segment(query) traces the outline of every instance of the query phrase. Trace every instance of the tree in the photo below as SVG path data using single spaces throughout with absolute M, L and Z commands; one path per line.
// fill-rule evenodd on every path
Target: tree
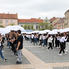
M 50 29 L 49 28 L 49 23 L 48 22 L 44 22 L 39 24 L 40 28 L 40 30 Z
M 26 24 L 23 26 L 25 30 L 26 28 L 27 30 L 27 24 Z
M 53 30 L 53 26 L 51 24 L 49 27 L 49 30 Z
M 0 25 L 1 28 L 4 28 L 4 26 L 2 25 Z
M 12 26 L 16 24 L 13 23 L 9 23 L 11 24 L 7 24 Z
M 32 23 L 31 26 L 31 30 L 34 30 L 33 25 Z
M 40 29 L 43 29 L 44 27 L 44 23 L 39 23 Z
M 23 25 L 20 26 L 23 27 Z
M 54 27 L 49 24 L 51 23 L 45 22 L 39 24 L 40 29 L 38 30 L 43 30 L 48 29 L 52 30 L 53 28 Z
M 27 29 L 30 29 L 30 25 L 28 25 Z

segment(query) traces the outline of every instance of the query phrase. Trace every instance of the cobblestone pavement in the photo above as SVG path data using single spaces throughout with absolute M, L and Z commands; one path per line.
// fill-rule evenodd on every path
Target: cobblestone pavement
M 22 51 L 23 56 L 21 57 L 23 58 L 22 63 L 21 65 L 16 65 L 16 59 L 18 58 L 12 55 L 13 52 L 7 48 L 6 43 L 5 41 L 5 46 L 3 50 L 4 50 L 4 54 L 3 52 L 4 57 L 8 59 L 8 62 L 4 62 L 0 57 L 0 69 L 69 69 L 69 59 L 68 61 L 69 57 L 69 53 L 68 51 L 66 55 L 64 54 L 61 56 L 58 55 L 59 51 L 59 49 L 55 48 L 53 50 L 49 49 L 50 50 L 46 49 L 46 46 L 43 50 L 42 47 L 38 45 L 34 45 L 31 43 L 27 41 L 24 41 L 24 49 Z

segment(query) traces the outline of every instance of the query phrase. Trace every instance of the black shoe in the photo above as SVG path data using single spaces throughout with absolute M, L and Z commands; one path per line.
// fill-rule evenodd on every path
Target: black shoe
M 22 64 L 22 62 L 17 61 L 16 64 Z
M 3 60 L 6 62 L 7 62 L 7 59 Z

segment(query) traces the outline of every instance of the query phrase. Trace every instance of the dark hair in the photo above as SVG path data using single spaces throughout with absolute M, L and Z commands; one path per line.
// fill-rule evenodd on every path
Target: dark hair
M 50 37 L 52 35 L 47 36 Z
M 61 33 L 60 36 L 61 38 L 63 35 L 63 33 Z
M 21 30 L 16 31 L 20 34 L 21 34 Z
M 11 30 L 11 32 L 14 32 L 14 30 Z
M 17 31 L 14 32 L 17 33 Z

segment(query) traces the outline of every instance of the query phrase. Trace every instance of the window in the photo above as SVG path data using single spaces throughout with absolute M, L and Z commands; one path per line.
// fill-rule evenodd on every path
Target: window
M 58 27 L 61 27 L 61 25 L 58 25 Z
M 2 20 L 0 20 L 0 23 L 2 23 Z
M 36 29 L 38 29 L 38 26 L 36 26 Z
M 11 22 L 12 23 L 14 23 L 13 19 Z
M 62 28 L 63 30 L 63 26 L 62 24 Z
M 6 24 L 7 23 L 10 21 L 6 20 Z

